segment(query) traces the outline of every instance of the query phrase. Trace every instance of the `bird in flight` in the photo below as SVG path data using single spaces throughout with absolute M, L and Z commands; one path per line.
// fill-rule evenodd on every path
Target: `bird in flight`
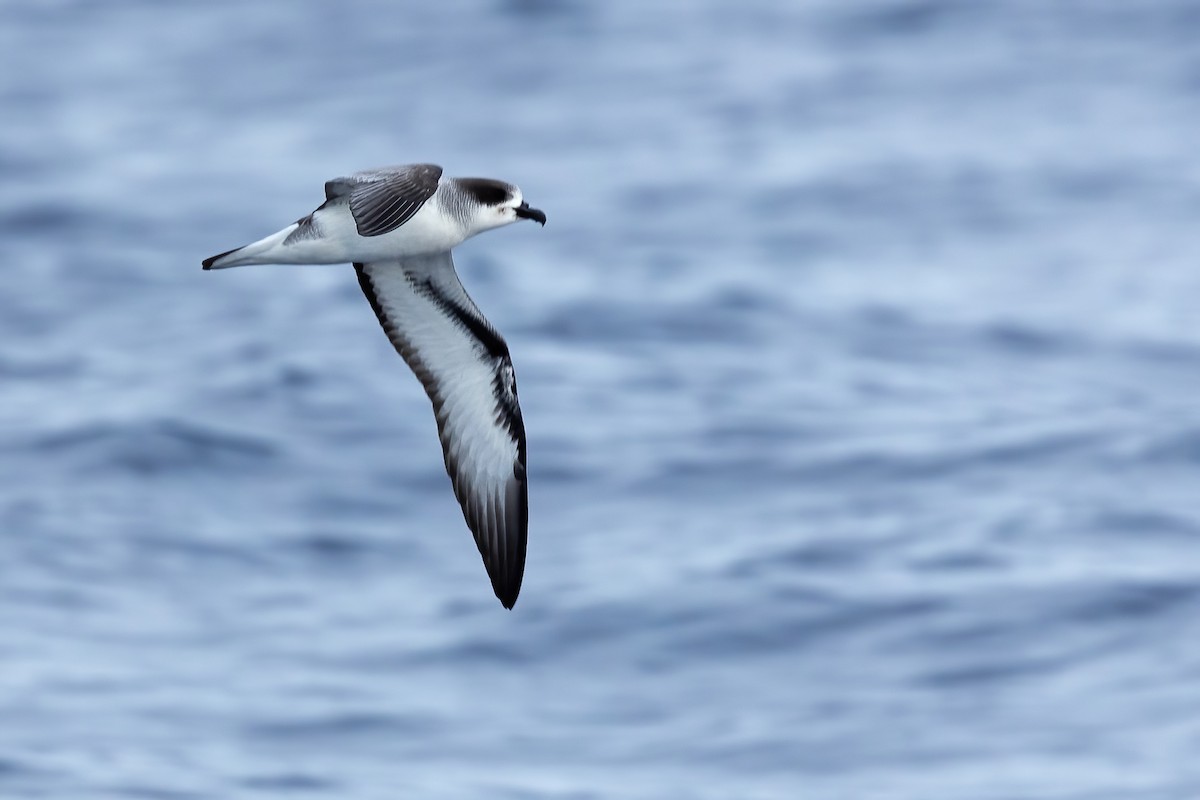
M 454 268 L 451 252 L 456 245 L 479 233 L 526 219 L 545 225 L 546 214 L 526 203 L 517 185 L 486 178 L 444 178 L 441 166 L 415 164 L 364 171 L 326 182 L 324 203 L 309 215 L 263 239 L 202 261 L 204 271 L 254 264 L 312 264 L 353 263 L 362 289 L 391 343 L 419 379 L 432 403 L 447 471 L 499 601 L 511 610 L 520 590 L 526 556 L 528 520 L 526 437 L 508 345 L 464 290 Z

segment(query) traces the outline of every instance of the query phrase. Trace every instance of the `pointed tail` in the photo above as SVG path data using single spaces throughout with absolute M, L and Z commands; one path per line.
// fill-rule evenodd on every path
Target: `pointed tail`
M 219 269 L 236 265 L 221 263 L 228 257 L 233 256 L 243 248 L 236 248 L 203 260 L 202 265 L 202 270 Z
M 251 264 L 281 263 L 279 249 L 291 233 L 298 227 L 297 223 L 253 243 L 205 259 L 202 263 L 203 270 L 221 269 Z

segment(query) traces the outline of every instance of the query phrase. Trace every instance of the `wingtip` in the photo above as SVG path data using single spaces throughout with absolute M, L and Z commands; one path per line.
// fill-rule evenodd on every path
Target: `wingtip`
M 520 575 L 514 583 L 505 583 L 497 582 L 493 584 L 494 593 L 501 604 L 506 610 L 512 610 L 517 601 L 521 586 Z

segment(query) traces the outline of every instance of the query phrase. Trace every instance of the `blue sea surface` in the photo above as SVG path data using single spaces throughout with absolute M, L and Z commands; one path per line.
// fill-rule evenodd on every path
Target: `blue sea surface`
M 48 0 L 0 6 L 0 798 L 131 799 L 850 800 L 1114 800 L 1200 797 L 1200 15 L 1187 0 L 913 0 L 608 3 L 559 0 L 285 3 Z M 528 433 L 531 521 L 525 588 L 512 613 L 497 604 L 446 477 L 428 400 L 383 335 L 348 266 L 257 267 L 205 274 L 200 259 L 271 233 L 319 205 L 324 180 L 368 167 L 417 161 L 516 182 L 550 224 L 514 226 L 470 240 L 456 255 L 463 281 L 512 349 Z

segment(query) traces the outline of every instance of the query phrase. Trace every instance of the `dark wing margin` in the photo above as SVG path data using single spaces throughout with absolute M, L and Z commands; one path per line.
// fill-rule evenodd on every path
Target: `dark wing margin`
M 458 281 L 448 252 L 427 258 L 354 265 L 364 293 L 391 342 L 421 382 L 432 403 L 447 472 L 492 583 L 495 594 L 505 608 L 514 607 L 523 579 L 528 533 L 528 491 L 526 471 L 526 437 L 516 391 L 515 375 L 505 341 L 480 313 Z
M 379 236 L 397 229 L 414 216 L 436 191 L 443 169 L 434 164 L 416 164 L 368 171 L 329 181 L 325 184 L 327 202 L 346 197 L 359 234 L 366 237 Z

